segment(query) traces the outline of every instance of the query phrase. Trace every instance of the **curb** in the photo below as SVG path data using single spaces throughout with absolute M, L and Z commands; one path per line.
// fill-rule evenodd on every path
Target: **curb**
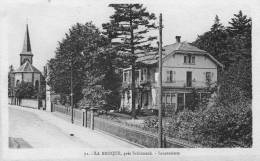
M 144 146 L 130 141 L 126 139 L 124 139 L 115 135 L 109 133 L 102 130 L 96 129 L 94 129 L 95 131 L 106 134 L 107 135 L 111 136 L 118 139 L 126 142 L 134 145 L 139 147 L 140 148 L 148 148 Z
M 94 129 L 95 132 L 96 130 L 96 132 L 105 134 L 120 140 L 136 146 L 140 148 L 148 148 L 144 146 L 130 141 L 126 139 L 124 139 L 115 135 L 109 133 L 105 131 L 97 129 Z M 70 119 L 69 118 L 69 117 L 68 115 L 64 115 L 57 112 L 53 112 L 59 115 L 60 115 L 62 116 L 58 116 L 54 114 L 54 116 L 58 117 L 62 117 Z M 73 121 L 78 123 L 80 124 L 76 124 L 74 123 L 74 125 L 75 125 L 86 128 L 87 127 L 85 127 L 81 125 L 81 121 L 75 119 L 75 120 Z M 67 121 L 66 119 L 65 121 Z

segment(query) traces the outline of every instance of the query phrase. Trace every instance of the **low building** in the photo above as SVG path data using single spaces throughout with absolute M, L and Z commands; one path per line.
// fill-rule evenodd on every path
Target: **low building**
M 192 95 L 193 90 L 195 89 L 201 99 L 209 94 L 209 89 L 212 88 L 217 87 L 218 68 L 223 68 L 223 65 L 207 52 L 189 44 L 189 43 L 180 41 L 181 36 L 176 36 L 176 43 L 164 46 L 162 54 L 162 89 L 163 87 L 162 100 L 163 106 L 172 112 L 180 111 L 186 108 L 192 109 L 191 103 L 194 99 Z M 136 68 L 136 107 L 144 109 L 158 109 L 158 80 L 159 76 L 158 61 L 158 53 L 150 53 L 138 56 Z M 131 67 L 123 69 L 123 81 L 122 85 L 123 87 L 121 99 L 121 110 L 131 111 Z

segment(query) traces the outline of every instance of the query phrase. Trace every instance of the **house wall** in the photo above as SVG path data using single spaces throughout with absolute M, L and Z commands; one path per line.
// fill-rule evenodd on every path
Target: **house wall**
M 212 86 L 215 86 L 217 82 L 217 64 L 211 60 L 208 56 L 204 55 L 191 55 L 195 57 L 195 62 L 189 64 L 184 62 L 184 56 L 187 54 L 176 54 L 167 56 L 163 61 L 162 78 L 162 84 L 164 88 L 162 96 L 163 105 L 173 109 L 172 112 L 176 111 L 178 103 L 178 94 L 182 95 L 185 93 L 191 93 L 190 88 L 184 88 L 187 87 L 187 73 L 188 71 L 192 72 L 192 87 L 199 88 L 203 88 L 208 87 L 206 76 L 206 72 L 210 72 L 211 82 Z M 150 108 L 157 109 L 158 99 L 158 91 L 157 89 L 158 85 L 158 81 L 159 71 L 158 67 L 149 67 L 146 76 L 148 81 L 151 82 L 151 88 L 148 94 L 143 94 L 143 100 L 142 107 L 148 109 Z M 125 109 L 131 110 L 131 99 L 132 98 L 128 99 L 125 91 L 124 97 L 121 102 L 121 107 Z M 173 74 L 172 81 L 167 80 L 167 71 L 172 71 Z M 147 99 L 148 95 L 148 105 L 145 107 L 144 103 Z M 138 100 L 141 98 L 136 98 L 136 106 L 137 108 Z
M 163 86 L 180 87 L 185 87 L 186 85 L 186 75 L 187 71 L 193 72 L 192 73 L 192 87 L 202 88 L 207 87 L 206 80 L 206 72 L 210 72 L 211 74 L 211 83 L 216 83 L 217 81 L 217 66 L 212 60 L 205 56 L 197 55 L 195 57 L 195 64 L 185 64 L 184 61 L 184 54 L 175 54 L 174 56 L 172 55 L 168 56 L 163 62 L 163 66 L 162 73 L 163 71 L 162 78 L 162 82 Z M 167 78 L 167 71 L 171 71 L 169 70 L 173 71 L 173 81 L 168 83 Z M 155 80 L 158 84 L 158 77 L 159 73 L 157 67 L 155 74 Z
M 209 57 L 204 55 L 200 55 L 194 54 L 195 58 L 195 64 L 188 64 L 184 63 L 184 56 L 188 54 L 181 54 L 175 53 L 177 54 L 167 56 L 163 62 L 163 65 L 166 66 L 172 66 L 174 65 L 176 67 L 199 68 L 217 68 L 217 66 Z

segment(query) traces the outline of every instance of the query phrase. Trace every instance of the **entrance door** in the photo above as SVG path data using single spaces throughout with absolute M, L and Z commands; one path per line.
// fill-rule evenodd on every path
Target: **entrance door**
M 192 85 L 192 72 L 188 71 L 187 70 L 186 76 L 187 80 L 186 81 L 187 87 L 191 87 Z

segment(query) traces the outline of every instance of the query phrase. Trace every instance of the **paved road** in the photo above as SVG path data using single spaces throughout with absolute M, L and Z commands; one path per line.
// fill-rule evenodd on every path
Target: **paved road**
M 28 147 L 39 148 L 67 148 L 65 147 L 74 148 L 136 148 L 136 146 L 108 135 L 82 127 L 70 123 L 56 116 L 49 112 L 16 106 L 9 106 L 9 136 L 12 138 L 16 138 L 23 141 L 24 143 L 28 143 Z M 69 135 L 74 133 L 74 136 Z

